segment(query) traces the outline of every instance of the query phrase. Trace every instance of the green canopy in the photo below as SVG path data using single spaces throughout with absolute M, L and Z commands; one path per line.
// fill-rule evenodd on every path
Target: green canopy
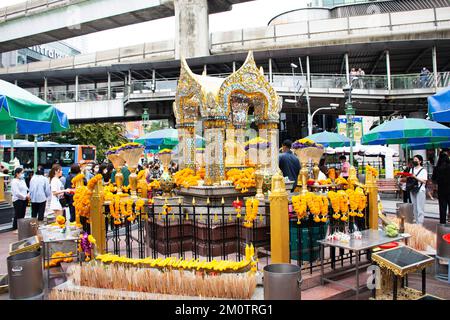
M 136 142 L 141 144 L 145 146 L 147 152 L 148 151 L 155 152 L 166 148 L 169 149 L 173 149 L 179 144 L 178 137 L 178 131 L 175 129 L 164 129 L 160 130 L 156 130 L 134 140 Z M 204 147 L 204 139 L 197 135 L 196 138 L 196 147 Z
M 372 145 L 383 144 L 420 144 L 437 142 L 448 141 L 450 138 L 450 128 L 436 122 L 423 119 L 413 118 L 406 118 L 387 121 L 371 130 L 362 137 L 362 144 L 368 144 Z
M 6 81 L 0 80 L 0 134 L 12 134 L 11 153 L 11 160 L 13 160 L 14 145 L 13 142 L 13 135 L 17 133 L 26 135 L 31 134 L 35 135 L 34 158 L 34 169 L 37 170 L 37 144 L 36 135 L 69 130 L 69 122 L 66 114 L 62 112 L 52 105 L 37 97 L 25 90 Z
M 330 132 L 326 131 L 323 131 L 323 132 L 310 135 L 307 138 L 319 144 L 321 144 L 325 147 L 329 147 L 333 148 L 340 147 L 345 147 L 350 145 L 350 139 L 340 134 Z
M 69 129 L 69 123 L 66 114 L 60 111 L 52 105 L 35 96 L 29 92 L 6 81 L 0 80 L 0 134 L 44 134 L 64 131 Z

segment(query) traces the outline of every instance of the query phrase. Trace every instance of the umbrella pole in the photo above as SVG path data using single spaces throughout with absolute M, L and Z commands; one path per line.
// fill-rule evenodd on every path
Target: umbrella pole
M 37 135 L 34 135 L 34 171 L 36 174 L 37 170 L 38 153 L 37 150 L 38 152 L 37 141 Z
M 11 171 L 15 170 L 14 169 L 14 140 L 14 136 L 12 133 L 11 137 L 10 150 L 11 148 L 10 155 L 10 163 Z

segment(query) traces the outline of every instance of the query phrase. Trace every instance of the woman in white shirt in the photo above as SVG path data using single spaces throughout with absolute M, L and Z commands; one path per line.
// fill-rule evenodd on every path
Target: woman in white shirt
M 61 204 L 60 199 L 64 197 L 64 193 L 67 192 L 63 184 L 60 179 L 62 175 L 62 167 L 58 164 L 54 164 L 49 174 L 50 186 L 52 195 L 50 205 L 50 209 L 53 210 L 56 216 L 63 215 L 63 208 Z
M 426 198 L 426 192 L 427 172 L 423 165 L 423 157 L 420 155 L 415 155 L 413 159 L 413 164 L 414 166 L 411 172 L 412 174 L 412 178 L 416 179 L 418 183 L 418 187 L 419 187 L 417 192 L 411 191 L 410 196 L 413 207 L 415 219 L 415 224 L 423 224 L 424 218 L 424 210 Z
M 28 188 L 25 182 L 23 174 L 23 168 L 16 168 L 14 172 L 14 177 L 11 182 L 11 189 L 13 205 L 15 213 L 13 224 L 13 230 L 17 230 L 17 220 L 25 217 L 26 208 L 29 198 Z

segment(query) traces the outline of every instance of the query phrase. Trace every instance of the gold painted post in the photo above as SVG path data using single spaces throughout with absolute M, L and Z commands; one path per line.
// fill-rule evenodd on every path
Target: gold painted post
M 6 201 L 5 200 L 5 195 L 4 191 L 5 193 L 4 186 L 4 177 L 7 176 L 2 173 L 0 173 L 0 202 Z
M 278 171 L 272 178 L 272 191 L 269 197 L 270 205 L 270 223 L 271 245 L 271 263 L 290 263 L 289 242 L 289 226 L 288 203 L 288 196 L 285 185 L 284 179 Z
M 91 232 L 92 236 L 96 239 L 96 251 L 99 255 L 105 253 L 106 243 L 106 238 L 105 221 L 103 211 L 104 198 L 102 181 L 100 180 L 95 187 L 91 199 L 91 205 L 90 222 Z
M 368 206 L 369 204 L 369 229 L 374 230 L 378 230 L 378 217 L 379 219 L 378 210 L 378 189 L 376 181 L 376 177 L 374 177 L 372 173 L 366 171 L 366 182 L 367 192 L 369 195 Z

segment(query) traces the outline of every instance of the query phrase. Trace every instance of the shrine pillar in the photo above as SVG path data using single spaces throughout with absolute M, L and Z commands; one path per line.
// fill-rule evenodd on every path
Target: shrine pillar
M 225 130 L 226 124 L 225 120 L 220 119 L 208 119 L 204 121 L 204 130 L 206 143 L 204 155 L 205 165 L 205 185 L 209 186 L 215 183 L 220 183 L 225 177 L 224 149 L 225 141 Z
M 195 125 L 192 123 L 186 123 L 177 125 L 178 134 L 179 140 L 179 152 L 181 156 L 179 163 L 180 169 L 189 168 L 195 171 L 196 167 L 195 146 L 196 146 Z

